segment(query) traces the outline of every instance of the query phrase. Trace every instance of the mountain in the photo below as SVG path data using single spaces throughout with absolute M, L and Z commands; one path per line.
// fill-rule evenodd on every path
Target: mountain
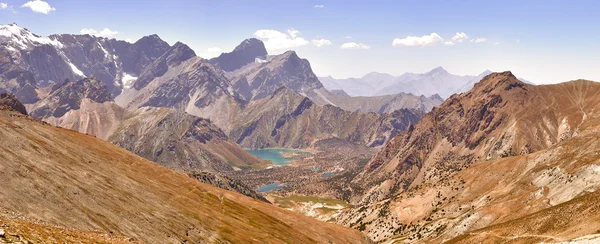
M 438 94 L 442 97 L 446 98 L 453 94 L 455 90 L 474 78 L 471 76 L 460 76 L 451 74 L 440 66 L 426 73 L 422 74 L 415 74 L 407 73 L 397 78 L 394 82 L 394 84 L 380 88 L 374 95 L 383 95 L 394 94 L 402 92 L 428 96 Z
M 322 88 L 322 85 L 314 73 L 313 73 L 308 60 L 299 58 L 295 51 L 288 51 L 282 54 L 273 56 L 268 56 L 265 62 L 257 62 L 249 64 L 235 71 L 228 75 L 235 89 L 244 99 L 248 101 L 260 99 L 271 95 L 279 88 L 284 86 L 298 93 L 303 94 L 314 89 Z
M 14 93 L 26 103 L 33 103 L 37 100 L 31 90 L 30 85 L 34 87 L 38 84 L 44 86 L 55 83 L 60 83 L 66 79 L 73 80 L 78 80 L 85 77 L 95 77 L 105 84 L 112 96 L 120 94 L 123 87 L 127 87 L 132 77 L 137 77 L 141 72 L 143 68 L 152 62 L 171 47 L 156 35 L 144 37 L 134 43 L 86 35 L 59 34 L 45 37 L 36 35 L 26 29 L 14 24 L 0 26 L 0 52 L 3 52 L 5 57 L 10 57 L 10 62 L 3 61 L 4 65 L 0 67 L 0 76 L 7 80 L 13 80 L 20 85 L 8 90 Z M 28 95 L 18 95 L 24 92 Z
M 114 131 L 122 120 L 127 116 L 127 112 L 115 104 L 112 100 L 111 94 L 104 83 L 94 78 L 86 78 L 75 82 L 67 81 L 55 84 L 50 87 L 49 94 L 39 101 L 29 106 L 31 116 L 47 122 L 54 125 L 75 130 L 84 133 L 91 134 L 103 139 L 107 139 L 110 134 Z
M 363 178 L 368 181 L 369 192 L 364 200 L 371 199 L 382 200 L 384 196 L 396 193 L 427 180 L 442 178 L 450 172 L 447 168 L 460 169 L 475 161 L 525 154 L 547 148 L 572 136 L 582 119 L 582 112 L 590 116 L 596 98 L 589 96 L 573 100 L 570 94 L 555 94 L 548 91 L 551 86 L 533 86 L 522 83 L 509 72 L 489 74 L 469 92 L 452 96 L 441 105 L 425 116 L 417 125 L 395 137 L 366 167 L 363 175 L 357 180 L 361 183 Z M 385 175 L 392 168 L 398 169 L 400 173 L 391 178 Z M 592 106 L 574 110 L 583 102 Z M 393 187 L 386 183 L 384 188 L 380 188 L 384 182 L 393 182 Z M 579 83 L 586 82 L 570 82 L 574 88 Z M 390 160 L 397 155 L 396 160 Z
M 296 93 L 290 89 L 284 87 L 279 89 L 272 96 L 251 102 L 236 116 L 229 136 L 243 147 L 252 148 L 283 147 L 302 148 L 307 147 L 318 140 L 330 138 L 340 138 L 363 145 L 372 146 L 378 146 L 383 144 L 400 131 L 417 122 L 423 115 L 423 111 L 404 109 L 387 114 L 349 112 L 330 105 L 317 105 L 308 98 Z
M 266 162 L 246 152 L 227 137 L 223 131 L 206 119 L 196 117 L 174 109 L 164 108 L 143 107 L 135 111 L 134 115 L 121 122 L 117 130 L 110 135 L 109 141 L 136 154 L 170 168 L 183 172 L 205 171 L 220 172 L 247 169 L 263 168 L 267 166 Z
M 216 125 L 226 132 L 230 130 L 229 122 L 234 115 L 239 110 L 243 103 L 235 92 L 231 84 L 223 72 L 195 54 L 188 46 L 182 43 L 176 43 L 173 47 L 147 67 L 133 83 L 132 87 L 124 90 L 115 100 L 117 104 L 131 111 L 145 106 L 174 108 L 202 118 L 208 118 Z
M 342 89 L 351 96 L 378 96 L 405 93 L 420 95 L 431 96 L 437 94 L 442 98 L 446 98 L 455 93 L 459 93 L 468 91 L 478 82 L 484 77 L 492 73 L 492 71 L 487 70 L 476 76 L 461 76 L 451 74 L 442 67 L 438 67 L 424 74 L 406 73 L 398 77 L 387 74 L 372 72 L 360 78 L 336 79 L 330 76 L 326 77 L 319 77 L 319 79 L 328 90 Z M 528 84 L 534 84 L 521 78 L 518 79 Z
M 7 218 L 25 222 L 29 227 L 39 223 L 81 232 L 93 230 L 125 237 L 145 243 L 254 242 L 325 243 L 357 243 L 366 242 L 358 232 L 339 226 L 318 221 L 239 194 L 212 187 L 187 176 L 146 160 L 114 145 L 90 136 L 48 125 L 12 111 L 0 111 L 0 157 L 2 164 L 0 187 L 0 207 Z M 52 242 L 52 237 L 61 233 L 48 233 L 37 237 L 40 242 Z M 39 230 L 37 226 L 35 230 L 26 230 L 25 237 Z
M 235 71 L 248 64 L 255 62 L 265 60 L 268 54 L 265 47 L 263 42 L 255 38 L 250 38 L 245 40 L 236 47 L 232 52 L 228 53 L 223 53 L 217 57 L 209 60 L 209 62 L 227 72 Z
M 42 120 L 54 125 L 92 135 L 111 142 L 154 162 L 182 172 L 202 171 L 218 172 L 263 167 L 266 163 L 244 151 L 227 137 L 222 131 L 208 120 L 196 117 L 183 112 L 170 108 L 143 107 L 136 110 L 126 110 L 118 106 L 112 101 L 110 93 L 103 83 L 93 78 L 87 78 L 74 82 L 67 82 L 53 85 L 48 95 L 36 103 L 30 106 L 31 116 Z
M 343 90 L 351 96 L 373 96 L 380 88 L 385 87 L 392 85 L 397 78 L 389 74 L 383 73 L 371 72 L 360 78 L 336 79 L 330 76 L 324 77 L 319 77 L 319 79 L 327 90 L 334 90 L 338 89 Z
M 350 95 L 348 95 L 345 91 L 341 89 L 336 89 L 338 90 L 331 90 L 330 92 L 335 95 L 341 97 L 350 97 Z
M 580 80 L 553 85 L 534 86 L 523 83 L 509 72 L 489 74 L 468 92 L 454 95 L 430 112 L 418 123 L 394 137 L 364 168 L 351 184 L 355 195 L 350 199 L 358 206 L 341 218 L 338 222 L 363 230 L 373 241 L 385 240 L 439 241 L 448 240 L 466 232 L 521 218 L 585 195 L 600 188 L 597 173 L 599 144 L 598 129 L 600 118 L 595 112 L 600 107 L 600 83 Z M 541 234 L 544 229 L 527 230 L 529 235 Z M 556 223 L 557 228 L 568 229 L 568 223 Z M 548 210 L 556 219 L 564 215 Z
M 429 97 L 412 95 L 413 94 L 401 93 L 392 95 L 374 96 L 362 97 L 364 96 L 357 96 L 353 97 L 341 95 L 337 95 L 323 88 L 319 88 L 308 92 L 307 95 L 312 100 L 321 105 L 332 105 L 338 107 L 347 111 L 363 113 L 389 113 L 401 109 L 414 109 L 422 111 L 425 113 L 429 111 L 434 107 L 440 105 L 444 100 L 436 94 Z

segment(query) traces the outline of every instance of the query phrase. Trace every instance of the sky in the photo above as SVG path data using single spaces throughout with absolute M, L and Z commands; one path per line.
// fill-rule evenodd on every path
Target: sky
M 579 78 L 600 81 L 600 1 L 530 1 L 438 0 L 391 1 L 375 0 L 370 1 L 314 0 L 173 0 L 169 1 L 113 0 L 94 1 L 88 0 L 0 0 L 0 24 L 16 23 L 39 35 L 66 33 L 78 34 L 82 33 L 134 41 L 146 35 L 157 34 L 170 44 L 180 41 L 190 46 L 201 57 L 210 58 L 229 51 L 246 38 L 255 37 L 264 40 L 269 54 L 278 54 L 294 49 L 300 57 L 308 59 L 317 76 L 331 75 L 335 78 L 360 77 L 372 71 L 400 75 L 406 72 L 423 73 L 441 65 L 452 74 L 477 75 L 488 69 L 494 71 L 510 70 L 516 75 L 538 84 L 562 82 Z

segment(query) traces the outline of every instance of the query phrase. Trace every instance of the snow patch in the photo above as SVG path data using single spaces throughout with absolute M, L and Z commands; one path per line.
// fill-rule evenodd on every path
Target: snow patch
M 97 42 L 99 43 L 97 43 L 98 45 L 104 53 L 105 54 L 105 58 L 108 59 L 110 58 L 110 56 L 108 52 L 104 48 L 101 44 L 102 43 Z
M 27 49 L 31 45 L 43 45 L 45 44 L 52 45 L 58 48 L 63 48 L 64 46 L 60 41 L 51 39 L 50 37 L 39 36 L 32 33 L 28 30 L 24 28 L 20 27 L 15 24 L 8 25 L 0 25 L 0 36 L 5 38 L 9 38 L 13 43 L 17 44 L 19 48 L 23 49 Z
M 257 57 L 256 59 L 255 57 L 255 63 L 268 63 L 268 61 L 266 60 L 261 59 Z
M 135 77 L 129 74 L 125 73 L 123 73 L 123 76 L 121 82 L 123 89 L 130 89 L 132 86 L 135 80 L 137 80 L 138 77 Z
M 71 62 L 67 60 L 68 63 L 74 73 L 82 77 L 85 77 L 85 74 L 72 63 Z

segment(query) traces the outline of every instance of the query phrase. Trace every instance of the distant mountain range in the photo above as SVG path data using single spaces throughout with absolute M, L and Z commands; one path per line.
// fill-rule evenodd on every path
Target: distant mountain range
M 446 98 L 453 94 L 458 93 L 465 92 L 469 90 L 484 77 L 492 73 L 492 71 L 487 70 L 476 76 L 467 75 L 463 76 L 451 74 L 442 67 L 437 67 L 428 72 L 422 74 L 410 73 L 406 73 L 400 76 L 394 76 L 384 73 L 370 73 L 360 78 L 336 79 L 330 76 L 318 78 L 328 90 L 342 90 L 351 96 L 377 96 L 404 93 L 419 95 L 431 96 L 437 94 L 443 98 Z M 521 79 L 524 82 L 532 84 L 531 82 Z

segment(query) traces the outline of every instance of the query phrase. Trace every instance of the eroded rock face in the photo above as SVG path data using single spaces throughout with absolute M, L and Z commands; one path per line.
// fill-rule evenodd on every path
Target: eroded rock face
M 81 106 L 81 104 L 84 99 L 88 99 L 96 103 L 101 103 L 113 101 L 111 95 L 104 83 L 93 78 L 86 78 L 75 82 L 67 81 L 60 84 L 56 84 L 52 86 L 50 94 L 45 98 L 33 105 L 31 112 L 31 116 L 42 119 L 50 117 L 61 117 L 71 110 L 78 110 Z
M 27 115 L 27 112 L 25 106 L 19 101 L 15 95 L 11 94 L 2 93 L 1 95 L 0 93 L 0 108 L 5 108 L 16 111 L 24 115 Z
M 230 72 L 238 69 L 246 65 L 257 61 L 257 60 L 265 60 L 267 56 L 267 52 L 263 42 L 255 38 L 250 38 L 245 40 L 236 47 L 232 52 L 228 53 L 223 53 L 219 56 L 215 58 L 210 59 L 209 62 L 215 65 L 225 71 Z

